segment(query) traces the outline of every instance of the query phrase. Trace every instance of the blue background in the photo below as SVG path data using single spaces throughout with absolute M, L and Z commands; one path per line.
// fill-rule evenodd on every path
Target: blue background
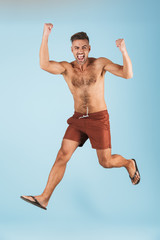
M 108 1 L 100 0 L 94 3 L 90 0 L 74 1 L 27 1 L 8 1 L 0 4 L 0 98 L 0 159 L 1 163 L 0 172 L 1 191 L 0 212 L 0 240 L 39 239 L 64 239 L 77 240 L 81 239 L 138 240 L 160 240 L 159 221 L 159 198 L 160 194 L 159 187 L 159 105 L 159 36 L 158 31 L 160 18 L 158 14 L 160 9 L 159 1 L 124 1 Z M 125 169 L 104 169 L 98 163 L 96 152 L 91 146 L 89 139 L 83 147 L 76 150 L 68 164 L 64 178 L 51 197 L 47 212 L 24 202 L 20 199 L 20 195 L 37 195 L 42 192 L 46 184 L 50 170 L 54 162 L 67 126 L 67 120 L 74 112 L 73 98 L 62 76 L 58 75 L 53 75 L 42 70 L 39 65 L 39 51 L 41 43 L 44 23 L 53 23 L 54 27 L 49 38 L 49 51 L 50 59 L 58 61 L 73 61 L 71 50 L 70 36 L 79 31 L 86 31 L 90 38 L 91 50 L 90 56 L 97 57 L 106 57 L 116 63 L 123 64 L 122 55 L 115 43 L 116 39 L 121 38 L 125 39 L 127 49 L 133 65 L 133 79 L 123 79 L 107 73 L 105 79 L 105 98 L 110 116 L 112 147 L 112 154 L 116 153 L 128 158 L 136 158 L 141 175 L 141 184 L 133 186 Z

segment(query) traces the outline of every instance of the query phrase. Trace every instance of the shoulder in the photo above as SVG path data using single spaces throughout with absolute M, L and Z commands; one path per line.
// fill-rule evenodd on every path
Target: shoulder
M 101 64 L 105 64 L 109 62 L 110 60 L 107 58 L 103 57 L 99 57 L 98 59 L 97 57 L 97 62 Z
M 108 65 L 108 64 L 110 60 L 104 57 L 98 57 L 100 58 L 96 58 L 94 62 L 95 66 L 99 68 L 100 69 L 104 69 L 105 66 Z
M 90 64 L 96 66 L 98 66 L 100 62 L 98 59 L 100 58 L 89 57 L 88 59 Z
M 103 66 L 107 64 L 110 60 L 104 57 L 101 57 L 97 58 L 93 58 L 94 60 L 93 61 L 96 65 L 100 65 Z
M 65 61 L 61 61 L 60 64 L 65 67 L 67 67 L 71 64 L 69 62 Z
M 71 70 L 72 66 L 72 64 L 66 61 L 61 61 L 60 63 L 65 69 L 64 75 L 65 74 Z

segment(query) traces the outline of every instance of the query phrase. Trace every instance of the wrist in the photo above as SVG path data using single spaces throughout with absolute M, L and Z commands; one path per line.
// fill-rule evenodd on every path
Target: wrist
M 125 49 L 121 51 L 122 55 L 127 55 L 128 54 L 126 49 Z
M 43 39 L 46 40 L 48 40 L 49 35 L 44 33 L 43 35 Z

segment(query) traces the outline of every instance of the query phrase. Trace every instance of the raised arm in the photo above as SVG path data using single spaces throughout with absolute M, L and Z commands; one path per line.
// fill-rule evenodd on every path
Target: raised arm
M 43 34 L 42 41 L 39 54 L 40 61 L 40 65 L 41 69 L 42 69 L 53 74 L 62 74 L 64 73 L 66 69 L 65 68 L 65 62 L 61 62 L 51 61 L 49 59 L 48 42 L 49 35 L 51 32 L 52 27 L 53 29 L 53 24 L 49 23 L 48 24 L 44 24 L 44 29 Z
M 129 56 L 127 52 L 125 44 L 124 39 L 118 39 L 117 41 L 116 39 L 116 44 L 119 48 L 122 54 L 123 58 L 123 66 L 118 64 L 113 63 L 113 62 L 106 58 L 101 58 L 103 62 L 104 66 L 103 70 L 108 71 L 113 74 L 120 77 L 124 78 L 129 79 L 133 77 L 132 64 Z

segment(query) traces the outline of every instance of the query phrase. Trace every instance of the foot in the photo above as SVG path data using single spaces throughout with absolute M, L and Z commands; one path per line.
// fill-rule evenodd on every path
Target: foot
M 139 183 L 140 181 L 140 175 L 138 169 L 136 165 L 136 163 L 134 159 L 130 159 L 129 161 L 130 161 L 128 169 L 127 169 L 129 173 L 129 175 L 133 184 L 135 185 Z
M 43 195 L 35 196 L 34 195 L 34 199 L 32 196 L 24 196 L 23 194 L 22 198 L 23 198 L 30 201 L 30 202 L 34 202 L 32 203 L 36 202 L 36 199 L 40 205 L 45 208 L 46 208 L 46 207 L 48 204 L 48 200 L 47 200 L 43 197 L 41 196 Z

